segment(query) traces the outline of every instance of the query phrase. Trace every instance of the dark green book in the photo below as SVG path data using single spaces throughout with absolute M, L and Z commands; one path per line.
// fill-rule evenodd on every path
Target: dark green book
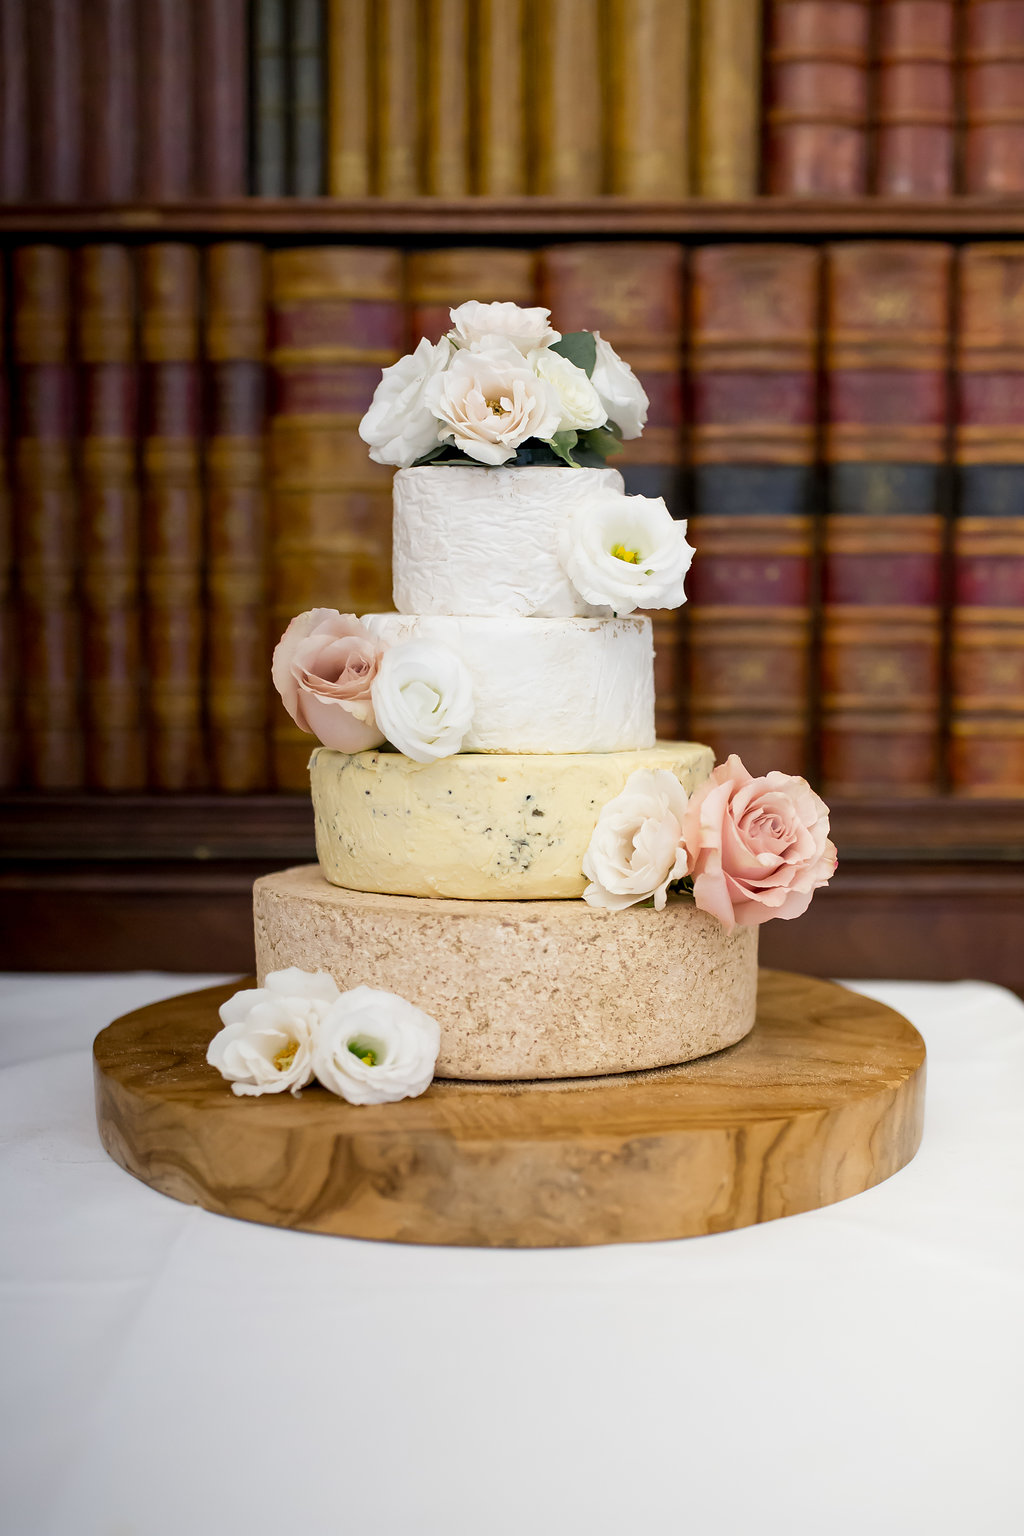
M 290 118 L 288 192 L 299 197 L 319 197 L 326 193 L 326 32 L 323 0 L 291 0 L 289 19 Z
M 251 126 L 251 190 L 257 196 L 282 197 L 290 190 L 287 184 L 288 155 L 287 136 L 288 100 L 287 35 L 287 0 L 254 0 L 252 13 Z

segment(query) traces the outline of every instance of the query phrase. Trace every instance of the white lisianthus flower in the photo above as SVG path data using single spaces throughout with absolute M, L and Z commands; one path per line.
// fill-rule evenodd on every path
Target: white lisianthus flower
M 617 615 L 627 614 L 638 608 L 674 608 L 686 601 L 682 583 L 695 552 L 685 539 L 686 523 L 673 520 L 663 499 L 624 495 L 606 487 L 571 509 L 560 539 L 560 561 L 569 579 L 586 603 L 610 606 Z
M 602 339 L 599 332 L 594 332 L 596 347 L 596 359 L 591 380 L 605 410 L 607 418 L 617 425 L 624 439 L 634 439 L 641 435 L 647 419 L 649 399 L 629 365 L 620 358 L 611 345 Z
M 440 1028 L 436 1020 L 400 996 L 361 985 L 341 995 L 326 1014 L 320 1026 L 314 1052 L 314 1072 L 322 1086 L 353 1104 L 363 1105 L 392 1102 L 424 1093 L 432 1080 L 440 1045 Z
M 438 438 L 451 442 L 475 460 L 495 467 L 514 457 L 517 448 L 530 437 L 549 439 L 558 429 L 562 410 L 556 391 L 537 375 L 510 341 L 498 336 L 488 336 L 478 349 L 456 351 L 448 370 L 431 378 L 425 393 L 426 406 L 439 420 Z
M 596 390 L 584 370 L 559 354 L 546 349 L 530 351 L 527 359 L 537 375 L 551 386 L 557 395 L 562 413 L 558 430 L 589 430 L 604 425 L 608 417 Z
M 488 337 L 501 336 L 509 340 L 523 356 L 535 349 L 549 346 L 562 338 L 549 326 L 550 312 L 547 308 L 523 308 L 511 302 L 489 302 L 469 301 L 449 311 L 454 326 L 449 338 L 459 347 L 479 347 Z
M 392 746 L 417 762 L 428 763 L 457 753 L 470 727 L 474 710 L 473 687 L 469 672 L 458 655 L 446 647 L 423 639 L 396 644 L 384 652 L 371 690 L 376 721 Z
M 668 885 L 688 873 L 688 854 L 681 840 L 681 827 L 687 804 L 687 794 L 673 773 L 663 770 L 634 770 L 621 793 L 603 807 L 583 861 L 583 872 L 591 883 L 584 890 L 584 898 L 590 905 L 619 910 L 653 897 L 656 910 L 664 910 Z
M 327 972 L 308 973 L 293 967 L 268 974 L 262 988 L 239 990 L 218 1011 L 224 1027 L 211 1039 L 206 1058 L 231 1084 L 235 1095 L 258 1095 L 289 1090 L 295 1094 L 313 1078 L 313 1048 L 320 1023 L 340 992 Z
M 382 464 L 408 467 L 439 443 L 437 418 L 425 403 L 425 391 L 429 382 L 447 367 L 453 351 L 451 343 L 445 337 L 435 344 L 423 337 L 414 351 L 384 369 L 370 406 L 359 425 L 359 435 L 370 446 L 370 459 Z

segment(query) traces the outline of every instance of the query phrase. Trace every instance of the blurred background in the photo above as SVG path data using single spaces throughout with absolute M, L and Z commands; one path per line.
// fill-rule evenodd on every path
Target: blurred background
M 0 500 L 0 963 L 9 968 L 245 970 L 252 962 L 250 891 L 255 874 L 313 859 L 307 749 L 269 687 L 270 649 L 291 615 L 316 604 L 360 613 L 390 607 L 390 472 L 372 464 L 355 430 L 381 372 L 467 298 L 547 304 L 558 329 L 597 328 L 635 368 L 652 399 L 648 429 L 619 459 L 630 489 L 664 496 L 698 548 L 682 612 L 655 615 L 660 736 L 705 740 L 753 768 L 804 772 L 831 804 L 841 871 L 800 923 L 767 926 L 762 960 L 821 975 L 983 979 L 1024 985 L 1024 0 L 0 0 L 1 445 Z

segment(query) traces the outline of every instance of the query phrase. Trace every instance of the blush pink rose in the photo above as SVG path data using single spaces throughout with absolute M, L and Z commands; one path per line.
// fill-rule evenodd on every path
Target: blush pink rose
M 757 925 L 775 917 L 792 919 L 806 911 L 814 891 L 827 883 L 837 866 L 837 852 L 829 837 L 829 809 L 802 778 L 774 771 L 755 779 L 734 754 L 690 797 L 682 823 L 681 838 L 689 854 L 695 905 L 717 917 L 730 932 L 735 924 Z
M 290 716 L 301 729 L 317 737 L 323 745 L 349 754 L 380 746 L 385 739 L 374 718 L 371 691 L 384 647 L 354 615 L 342 615 L 335 610 L 313 609 L 293 619 L 273 652 L 272 679 Z

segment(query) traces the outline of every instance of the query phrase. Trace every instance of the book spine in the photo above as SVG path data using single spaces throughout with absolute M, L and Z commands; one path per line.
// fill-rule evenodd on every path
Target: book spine
M 750 199 L 757 194 L 759 182 L 762 0 L 699 0 L 696 123 L 696 190 L 701 197 L 728 200 Z
M 871 8 L 867 0 L 772 0 L 768 50 L 767 189 L 771 194 L 801 197 L 854 196 L 866 192 L 869 53 Z
M 251 129 L 252 151 L 251 190 L 256 195 L 266 197 L 283 197 L 287 190 L 288 150 L 287 145 L 288 83 L 285 0 L 252 0 L 252 38 Z
M 822 776 L 826 791 L 852 796 L 933 794 L 940 786 L 942 566 L 947 489 L 944 468 L 948 427 L 948 326 L 952 253 L 947 245 L 887 241 L 831 246 L 827 259 L 826 388 L 829 501 L 823 529 L 821 733 Z
M 964 62 L 964 189 L 968 194 L 1005 195 L 1024 193 L 1024 0 L 967 0 L 964 22 L 965 39 Z
M 370 461 L 357 429 L 385 366 L 397 361 L 406 343 L 401 252 L 387 248 L 311 247 L 273 252 L 270 257 L 270 355 L 272 394 L 270 428 L 270 529 L 272 630 L 275 640 L 295 614 L 321 605 L 357 613 L 390 607 L 391 471 Z M 272 729 L 274 782 L 279 789 L 305 790 L 311 738 L 295 727 L 275 698 Z
M 403 199 L 414 197 L 422 191 L 420 152 L 422 132 L 421 72 L 424 68 L 419 28 L 420 8 L 415 0 L 376 0 L 373 13 L 374 21 L 373 55 L 376 62 L 376 160 L 375 191 L 381 197 Z
M 370 47 L 371 25 L 370 0 L 329 0 L 327 43 L 328 49 L 328 179 L 330 196 L 343 199 L 366 197 L 371 193 L 372 152 L 372 61 Z
M 476 24 L 471 41 L 473 65 L 471 78 L 472 108 L 476 154 L 474 190 L 480 195 L 497 197 L 520 196 L 528 191 L 527 76 L 527 45 L 526 0 L 477 0 L 475 7 Z
M 159 202 L 184 199 L 193 191 L 194 143 L 193 137 L 194 115 L 193 84 L 194 34 L 192 5 L 182 0 L 144 0 L 139 12 L 140 191 L 143 198 Z
M 533 251 L 509 248 L 489 248 L 482 269 L 479 250 L 468 246 L 446 249 L 409 252 L 406 262 L 406 287 L 410 313 L 410 339 L 415 344 L 422 336 L 436 342 L 451 329 L 450 310 L 465 301 L 465 295 L 471 292 L 485 302 L 508 300 L 524 307 L 534 306 L 536 290 L 536 257 Z
M 203 606 L 202 578 L 203 538 L 200 481 L 200 383 L 198 367 L 199 288 L 197 250 L 184 243 L 160 243 L 143 248 L 141 270 L 143 390 L 143 563 L 145 575 L 145 645 L 149 682 L 149 775 L 151 787 L 165 792 L 201 788 L 206 781 L 202 718 Z
M 947 197 L 953 192 L 954 110 L 954 54 L 955 0 L 891 0 L 879 9 L 879 29 L 875 192 L 893 197 Z
M 253 243 L 227 242 L 211 246 L 206 253 L 205 351 L 207 375 L 208 432 L 205 444 L 205 479 L 207 547 L 207 715 L 212 784 L 227 792 L 250 792 L 268 787 L 268 710 L 267 671 L 270 651 L 266 615 L 267 582 L 266 573 L 267 519 L 264 454 L 265 396 L 265 296 L 263 248 Z
M 688 582 L 690 733 L 713 747 L 719 759 L 736 750 L 751 772 L 808 773 L 811 766 L 811 739 L 814 467 L 816 444 L 817 342 L 820 260 L 813 248 L 781 245 L 707 245 L 694 254 L 691 291 L 691 368 L 693 495 L 691 538 L 697 552 Z
M 138 371 L 135 346 L 135 278 L 132 254 L 122 245 L 85 246 L 76 255 L 75 289 L 80 398 L 79 440 L 82 636 L 85 678 L 86 778 L 91 788 L 107 791 L 138 790 L 146 785 L 139 576 L 140 504 L 136 457 L 138 422 Z
M 1024 293 L 1024 246 L 1016 244 L 966 246 L 960 259 L 956 447 L 960 503 L 954 530 L 950 745 L 950 780 L 955 794 L 976 798 L 1020 796 L 1024 791 L 1024 429 L 1024 315 L 1019 297 Z
M 426 191 L 435 196 L 453 198 L 468 195 L 471 189 L 469 114 L 469 0 L 426 0 L 426 56 L 429 66 L 425 71 L 426 101 Z
M 287 189 L 298 197 L 319 197 L 326 191 L 326 44 L 324 0 L 291 0 L 288 16 L 291 123 L 289 137 L 290 160 Z
M 29 188 L 29 160 L 28 57 L 26 0 L 0 0 L 0 202 L 11 203 L 24 199 Z
M 79 696 L 80 642 L 77 599 L 77 512 L 72 465 L 74 433 L 74 392 L 70 353 L 70 263 L 67 251 L 43 244 L 18 248 L 13 259 L 15 392 L 14 470 L 22 723 L 28 784 L 47 791 L 80 788 L 84 766 Z
M 83 137 L 83 189 L 87 199 L 108 202 L 129 202 L 135 195 L 137 182 L 138 124 L 136 91 L 137 59 L 136 13 L 134 0 L 91 0 L 82 11 L 83 119 L 89 130 Z
M 690 48 L 691 17 L 689 0 L 609 0 L 606 13 L 608 74 L 607 125 L 609 142 L 608 191 L 621 196 L 668 200 L 685 198 L 689 190 L 688 160 Z
M 248 0 L 202 0 L 195 11 L 195 76 L 197 139 L 195 190 L 201 197 L 230 198 L 243 195 L 246 188 L 248 97 Z
M 0 790 L 16 787 L 20 778 L 20 747 L 17 715 L 18 697 L 17 614 L 15 604 L 13 502 L 10 494 L 8 448 L 10 433 L 8 383 L 5 350 L 0 344 Z M 0 272 L 0 343 L 4 335 L 7 300 Z
M 534 133 L 532 146 L 533 180 L 532 193 L 573 200 L 598 195 L 604 190 L 600 21 L 600 0 L 547 0 L 533 13 L 531 75 L 534 96 L 531 116 Z
M 27 10 L 28 34 L 30 164 L 31 194 L 40 201 L 73 202 L 81 195 L 82 145 L 81 0 L 32 0 Z

